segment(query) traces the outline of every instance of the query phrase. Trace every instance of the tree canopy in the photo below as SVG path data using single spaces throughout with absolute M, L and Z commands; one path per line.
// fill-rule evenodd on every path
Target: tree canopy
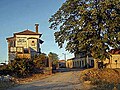
M 65 49 L 72 53 L 76 53 L 80 51 L 85 50 L 91 52 L 92 56 L 97 59 L 104 60 L 105 58 L 109 58 L 109 53 L 107 52 L 111 49 L 109 48 L 118 48 L 120 43 L 119 39 L 120 35 L 120 1 L 118 0 L 66 0 L 65 4 L 64 2 L 63 4 L 55 14 L 51 16 L 51 17 L 49 20 L 50 24 L 50 28 L 55 30 L 59 28 L 54 34 L 56 43 L 58 43 L 58 45 L 61 49 L 65 41 L 67 44 Z

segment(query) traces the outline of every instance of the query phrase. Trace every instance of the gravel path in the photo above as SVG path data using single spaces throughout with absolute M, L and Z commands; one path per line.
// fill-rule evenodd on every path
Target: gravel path
M 22 85 L 16 86 L 18 87 L 14 87 L 10 89 L 7 90 L 85 90 L 89 89 L 89 86 L 84 85 L 86 86 L 83 85 L 85 84 L 80 83 L 79 79 L 80 77 L 80 71 L 71 71 L 69 72 L 64 72 L 58 73 L 45 79 L 37 81 Z

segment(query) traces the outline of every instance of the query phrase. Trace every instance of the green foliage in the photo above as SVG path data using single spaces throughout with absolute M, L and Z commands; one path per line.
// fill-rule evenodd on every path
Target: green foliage
M 17 58 L 9 63 L 7 64 L 9 65 L 6 65 L 0 66 L 0 74 L 5 75 L 9 74 L 9 75 L 18 77 L 22 78 L 20 77 L 27 77 L 35 73 L 43 73 L 42 70 L 46 69 L 44 68 L 48 69 L 50 69 L 45 67 L 48 67 L 48 56 L 47 58 L 46 54 L 43 53 L 39 55 L 34 57 L 35 58 L 30 59 L 22 58 Z
M 50 52 L 48 55 L 50 60 L 51 60 L 53 65 L 57 65 L 58 63 L 58 59 L 59 61 L 58 55 L 55 53 Z
M 34 63 L 36 68 L 42 68 L 46 67 L 46 62 L 48 58 L 46 55 L 46 54 L 43 53 L 41 54 L 34 59 Z
M 0 70 L 2 70 L 6 69 L 6 65 L 0 65 Z
M 7 68 L 7 65 L 0 65 L 0 75 L 4 75 L 2 74 L 7 75 L 9 71 Z
M 91 52 L 94 58 L 102 60 L 106 58 L 109 58 L 110 56 L 108 52 L 112 46 L 112 48 L 118 48 L 120 41 L 119 43 L 120 33 L 120 1 L 118 0 L 66 0 L 66 1 L 59 9 L 54 15 L 53 14 L 49 20 L 50 24 L 51 22 L 50 28 L 55 30 L 58 28 L 60 28 L 60 30 L 54 33 L 56 42 L 61 49 L 62 47 L 65 42 L 67 43 L 66 50 L 67 50 L 72 53 L 76 53 L 82 50 L 85 50 Z
M 10 70 L 10 74 L 12 74 L 14 76 L 21 77 L 25 77 L 30 75 L 30 73 L 31 75 L 34 69 L 34 64 L 32 60 L 28 59 L 23 59 L 17 58 L 14 60 L 10 63 L 9 63 L 7 68 L 6 69 Z

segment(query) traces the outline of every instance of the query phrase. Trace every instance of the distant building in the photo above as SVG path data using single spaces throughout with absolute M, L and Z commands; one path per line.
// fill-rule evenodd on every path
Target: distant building
M 8 58 L 9 62 L 10 62 L 16 58 L 16 57 L 23 58 L 30 58 L 34 57 L 34 56 L 39 54 L 41 53 L 41 49 L 40 47 L 43 42 L 40 38 L 42 34 L 38 33 L 38 28 L 39 24 L 35 24 L 36 32 L 34 32 L 30 30 L 25 30 L 21 32 L 15 33 L 14 32 L 13 37 L 9 37 L 7 38 L 8 46 Z
M 59 68 L 65 68 L 66 66 L 66 60 L 59 60 Z
M 110 55 L 110 59 L 108 59 L 104 60 L 103 63 L 104 67 L 109 68 L 120 68 L 120 49 L 111 49 L 109 53 L 110 53 L 111 57 Z M 97 63 L 97 60 L 93 60 L 96 62 L 94 62 L 94 66 L 95 68 L 99 67 L 99 64 L 102 63 L 102 62 L 98 61 Z
M 75 57 L 67 60 L 66 65 L 66 67 L 71 68 L 87 68 L 91 67 L 98 68 L 102 67 L 107 68 L 120 68 L 120 49 L 113 49 L 109 51 L 110 57 L 110 59 L 103 60 L 103 62 L 100 61 L 102 60 L 97 60 L 92 57 L 90 53 L 87 55 L 86 56 L 86 52 L 80 52 L 76 54 L 75 53 Z
M 87 56 L 85 51 L 81 51 L 83 52 L 75 53 L 74 55 L 75 57 L 67 60 L 66 65 L 66 67 L 71 68 L 87 68 L 94 67 L 94 60 L 91 55 L 90 52 Z

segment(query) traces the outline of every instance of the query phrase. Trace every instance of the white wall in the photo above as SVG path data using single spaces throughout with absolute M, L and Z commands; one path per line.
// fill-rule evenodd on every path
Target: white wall
M 37 51 L 39 47 L 38 46 L 38 41 L 36 40 L 39 39 L 39 35 L 16 35 L 16 47 L 22 47 L 27 48 L 31 47 L 33 50 Z M 32 41 L 34 41 L 35 45 L 32 44 Z M 32 39 L 33 38 L 35 38 L 36 38 L 36 39 Z M 27 38 L 32 38 L 31 39 L 30 39 Z

